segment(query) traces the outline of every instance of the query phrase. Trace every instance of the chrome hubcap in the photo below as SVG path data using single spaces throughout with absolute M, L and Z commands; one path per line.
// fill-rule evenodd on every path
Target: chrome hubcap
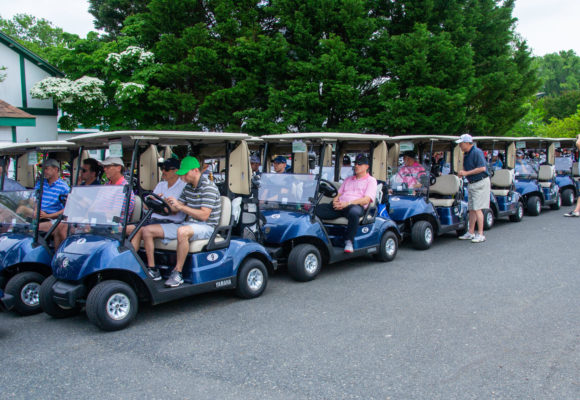
M 395 253 L 396 247 L 396 243 L 394 239 L 391 238 L 387 240 L 385 244 L 385 251 L 387 255 L 391 256 Z
M 106 305 L 106 309 L 108 316 L 114 320 L 121 320 L 127 317 L 130 311 L 131 307 L 129 298 L 125 294 L 121 293 L 115 293 L 108 299 Z
M 524 211 L 523 206 L 519 205 L 518 208 L 518 217 L 521 218 L 523 217 Z
M 307 273 L 312 274 L 317 270 L 318 266 L 318 258 L 313 254 L 311 253 L 306 256 L 304 263 L 304 266 Z
M 489 225 L 490 227 L 493 222 L 493 217 L 491 213 L 489 211 L 486 215 L 487 223 L 488 227 Z
M 262 287 L 264 279 L 264 276 L 261 270 L 257 268 L 253 268 L 248 274 L 247 279 L 247 284 L 249 288 L 253 291 L 257 291 Z
M 432 230 L 429 228 L 428 228 L 425 230 L 424 237 L 426 243 L 431 243 L 431 242 L 433 238 Z
M 28 306 L 35 306 L 39 304 L 39 294 L 40 284 L 36 282 L 30 282 L 23 287 L 21 291 L 21 295 L 20 296 L 23 303 Z
M 536 210 L 539 214 L 541 211 L 541 202 L 539 201 L 535 204 L 537 204 L 536 209 Z

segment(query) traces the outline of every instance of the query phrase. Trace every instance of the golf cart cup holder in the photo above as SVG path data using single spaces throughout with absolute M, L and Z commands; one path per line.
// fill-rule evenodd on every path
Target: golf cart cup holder
M 158 195 L 154 193 L 151 193 L 144 197 L 144 201 L 148 208 L 153 210 L 156 213 L 165 216 L 171 215 L 171 209 L 169 205 L 163 198 Z
M 319 192 L 323 195 L 327 197 L 334 198 L 338 193 L 338 191 L 332 183 L 327 180 L 323 179 L 321 179 L 319 187 Z

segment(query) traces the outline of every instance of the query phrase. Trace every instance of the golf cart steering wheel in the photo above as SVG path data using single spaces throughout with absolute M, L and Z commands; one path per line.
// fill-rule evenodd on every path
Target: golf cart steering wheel
M 153 209 L 155 213 L 162 215 L 167 216 L 172 214 L 171 209 L 169 205 L 165 199 L 154 193 L 150 193 L 145 197 L 144 201 L 147 206 L 151 209 Z
M 60 194 L 58 197 L 59 200 L 62 205 L 65 206 L 68 197 L 68 193 L 66 194 Z
M 338 190 L 335 187 L 330 181 L 323 179 L 321 179 L 319 187 L 319 192 L 323 194 L 323 195 L 327 197 L 334 198 L 338 194 Z
M 429 185 L 431 186 L 435 184 L 436 182 L 437 177 L 436 176 L 433 172 L 430 172 L 429 181 Z

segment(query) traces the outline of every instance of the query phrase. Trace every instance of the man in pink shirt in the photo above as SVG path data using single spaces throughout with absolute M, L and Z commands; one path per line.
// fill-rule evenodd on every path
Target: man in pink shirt
M 418 163 L 416 159 L 417 157 L 415 151 L 406 151 L 403 155 L 404 165 L 398 170 L 396 178 L 398 182 L 402 182 L 406 183 L 408 188 L 420 188 L 421 184 L 419 181 L 419 177 L 426 174 L 425 170 L 422 165 Z
M 365 209 L 376 199 L 377 181 L 368 173 L 369 165 L 369 159 L 363 155 L 359 155 L 356 160 L 354 166 L 354 175 L 346 178 L 340 187 L 336 196 L 331 204 L 321 204 L 317 206 L 316 215 L 323 220 L 345 217 L 349 220 L 345 236 L 345 244 L 344 251 L 351 254 L 354 250 L 353 245 L 354 239 L 360 223 L 359 220 L 363 215 Z

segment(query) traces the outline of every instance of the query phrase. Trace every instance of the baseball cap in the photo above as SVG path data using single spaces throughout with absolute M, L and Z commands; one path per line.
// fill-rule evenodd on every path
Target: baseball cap
M 493 150 L 492 156 L 493 155 L 494 156 L 498 156 L 499 155 L 499 151 L 497 150 Z
M 54 159 L 49 158 L 45 160 L 44 161 L 42 165 L 44 167 L 53 167 L 60 168 L 60 165 L 58 161 Z
M 524 152 L 521 150 L 517 150 L 516 153 L 517 156 L 524 156 Z
M 406 156 L 415 159 L 417 156 L 416 152 L 412 150 L 407 151 L 403 152 L 403 156 Z
M 355 164 L 358 165 L 362 165 L 364 164 L 369 165 L 369 160 L 366 156 L 361 154 L 356 157 Z
M 273 161 L 275 163 L 286 163 L 287 160 L 286 157 L 279 155 L 281 156 L 277 156 Z
M 343 160 L 343 164 L 351 165 L 349 164 L 351 164 L 351 160 L 349 156 L 348 155 L 344 155 Z
M 191 156 L 187 156 L 181 161 L 181 165 L 179 169 L 176 173 L 178 175 L 184 175 L 186 174 L 191 170 L 196 168 L 200 168 L 200 164 L 196 157 Z
M 258 156 L 254 155 L 250 157 L 250 162 L 253 163 L 261 163 L 260 158 Z
M 124 166 L 124 164 L 121 158 L 117 157 L 107 157 L 101 164 L 104 166 L 113 165 L 117 165 Z
M 458 144 L 461 143 L 473 143 L 473 139 L 471 135 L 469 134 L 462 134 L 459 139 L 454 142 Z
M 159 167 L 166 170 L 175 169 L 179 169 L 180 165 L 180 163 L 178 159 L 172 157 L 158 163 L 158 167 Z

